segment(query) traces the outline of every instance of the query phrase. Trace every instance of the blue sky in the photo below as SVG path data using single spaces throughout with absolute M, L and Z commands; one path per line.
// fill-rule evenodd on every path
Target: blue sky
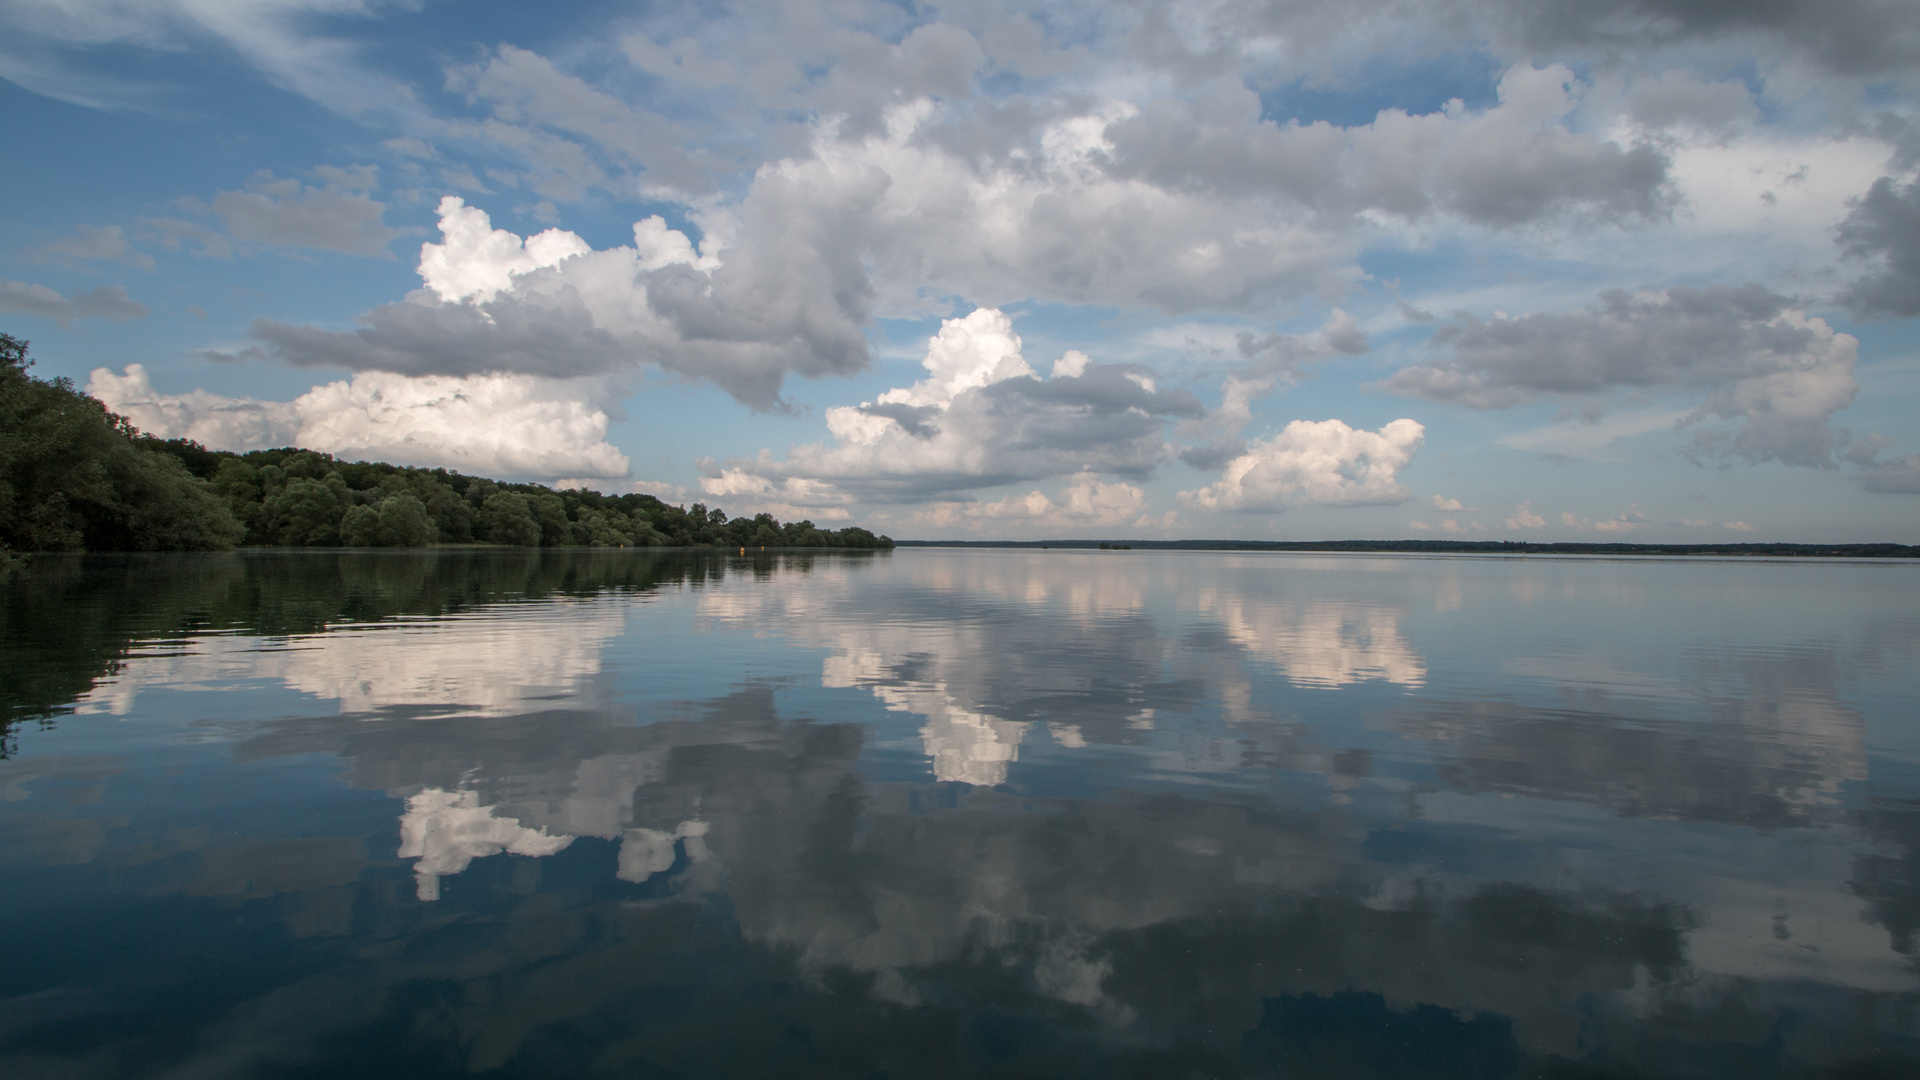
M 492 2 L 22 0 L 0 13 L 0 105 L 11 149 L 0 241 L 0 328 L 31 340 L 41 375 L 67 375 L 147 430 L 234 449 L 297 443 L 339 454 L 621 490 L 923 537 L 1166 537 L 1909 541 L 1920 532 L 1920 8 L 1861 1 L 1746 6 L 1676 0 L 1301 0 L 1295 3 L 582 4 L 556 10 Z

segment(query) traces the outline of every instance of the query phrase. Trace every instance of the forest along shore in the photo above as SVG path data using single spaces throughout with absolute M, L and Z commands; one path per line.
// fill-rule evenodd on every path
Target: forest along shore
M 17 552 L 217 550 L 239 546 L 408 547 L 475 542 L 510 546 L 891 548 L 892 540 L 858 527 L 825 530 L 806 520 L 784 524 L 768 514 L 737 518 L 698 503 L 683 509 L 646 494 L 604 495 L 597 491 L 503 482 L 448 471 L 344 460 L 298 447 L 231 453 L 182 439 L 163 440 L 148 436 L 64 379 L 44 380 L 31 376 L 27 342 L 0 332 L 0 564 Z

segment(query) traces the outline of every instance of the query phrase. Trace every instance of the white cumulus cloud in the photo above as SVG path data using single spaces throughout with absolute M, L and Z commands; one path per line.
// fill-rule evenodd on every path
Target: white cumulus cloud
M 1455 518 L 1444 518 L 1436 524 L 1418 520 L 1411 521 L 1409 525 L 1413 532 L 1427 533 L 1436 532 L 1451 535 L 1459 535 L 1471 532 L 1486 532 L 1485 527 L 1476 522 L 1463 525 Z
M 1096 472 L 1133 480 L 1147 477 L 1167 453 L 1162 434 L 1169 417 L 1199 417 L 1205 410 L 1185 391 L 1159 389 L 1148 374 L 1132 365 L 1070 363 L 1043 381 L 1026 361 L 1010 317 L 997 309 L 981 308 L 962 318 L 945 320 L 922 361 L 928 377 L 910 386 L 888 390 L 870 402 L 826 409 L 826 423 L 835 442 L 794 445 L 782 460 L 763 450 L 757 458 L 732 460 L 701 481 L 709 495 L 750 496 L 768 505 L 835 507 L 857 500 L 889 502 L 961 501 L 975 489 Z
M 318 386 L 290 402 L 226 397 L 199 390 L 173 396 L 156 391 L 144 366 L 132 363 L 119 375 L 104 367 L 93 371 L 86 391 L 144 431 L 163 438 L 189 438 L 213 448 L 240 451 L 295 445 L 351 458 L 363 458 L 407 465 L 452 468 L 481 475 L 535 477 L 621 477 L 630 471 L 627 457 L 605 441 L 610 420 L 604 412 L 578 397 L 578 388 L 525 375 L 430 376 L 417 378 L 374 372 Z
M 486 211 L 467 206 L 459 196 L 445 196 L 438 206 L 443 243 L 423 243 L 417 270 L 428 288 L 444 302 L 486 301 L 511 288 L 515 276 L 556 265 L 568 257 L 590 253 L 593 248 L 574 233 L 555 228 L 524 238 L 505 230 L 493 229 Z
M 1529 500 L 1518 505 L 1512 516 L 1505 520 L 1504 525 L 1509 531 L 1518 531 L 1545 528 L 1547 524 L 1546 520 L 1531 509 Z
M 739 210 L 749 239 L 727 249 L 712 239 L 697 251 L 688 237 L 655 215 L 634 224 L 634 244 L 595 251 L 578 236 L 555 228 L 528 238 L 492 228 L 488 214 L 451 196 L 440 203 L 442 243 L 423 244 L 419 270 L 427 288 L 363 314 L 356 330 L 336 331 L 257 318 L 251 331 L 266 353 L 293 364 L 428 375 L 514 372 L 563 378 L 656 366 L 678 376 L 712 381 L 751 407 L 776 408 L 785 375 L 847 374 L 866 366 L 868 355 L 864 330 L 871 290 L 855 255 L 826 241 L 839 225 L 829 216 L 797 217 L 779 188 L 758 185 Z
M 1015 526 L 1025 532 L 1059 530 L 1081 526 L 1124 526 L 1136 528 L 1171 528 L 1178 522 L 1177 511 L 1157 516 L 1150 514 L 1146 493 L 1141 487 L 1119 481 L 1103 482 L 1097 473 L 1087 472 L 1074 475 L 1053 497 L 1037 489 L 988 502 L 942 502 L 912 516 L 910 524 L 944 529 L 963 528 L 977 531 Z
M 1397 504 L 1411 499 L 1411 492 L 1397 480 L 1397 472 L 1409 464 L 1424 441 L 1424 426 L 1404 417 L 1383 426 L 1378 432 L 1355 429 L 1336 418 L 1318 422 L 1295 420 L 1280 432 L 1251 444 L 1245 453 L 1228 462 L 1218 483 L 1180 494 L 1181 502 L 1198 509 L 1275 513 L 1289 506 L 1344 506 Z
M 1636 509 L 1631 509 L 1612 518 L 1596 522 L 1576 515 L 1571 512 L 1562 512 L 1561 523 L 1564 527 L 1578 531 L 1621 532 L 1629 532 L 1639 528 L 1646 524 L 1648 519 Z

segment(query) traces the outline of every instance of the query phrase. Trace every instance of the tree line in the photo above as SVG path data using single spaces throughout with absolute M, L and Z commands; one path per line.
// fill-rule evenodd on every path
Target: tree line
M 286 547 L 413 547 L 474 542 L 509 546 L 891 548 L 891 539 L 857 527 L 824 530 L 810 521 L 783 523 L 768 514 L 735 518 L 699 503 L 683 509 L 649 495 L 552 488 L 378 462 L 346 462 L 316 451 L 288 448 L 236 453 L 208 449 L 193 441 L 148 436 L 64 379 L 43 380 L 29 374 L 28 343 L 0 332 L 0 551 L 64 551 L 221 550 L 239 545 Z

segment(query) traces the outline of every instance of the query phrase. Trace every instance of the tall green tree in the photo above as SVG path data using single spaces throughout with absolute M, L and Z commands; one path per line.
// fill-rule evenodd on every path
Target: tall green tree
M 132 426 L 92 398 L 77 391 L 68 379 L 42 380 L 29 375 L 28 342 L 0 332 L 0 545 L 25 551 L 96 550 L 183 550 L 232 548 L 245 533 L 224 500 L 190 472 L 178 457 L 138 446 Z
M 480 514 L 480 531 L 482 538 L 491 543 L 514 546 L 539 546 L 542 537 L 541 528 L 532 513 L 524 496 L 510 492 L 497 492 L 487 497 Z

